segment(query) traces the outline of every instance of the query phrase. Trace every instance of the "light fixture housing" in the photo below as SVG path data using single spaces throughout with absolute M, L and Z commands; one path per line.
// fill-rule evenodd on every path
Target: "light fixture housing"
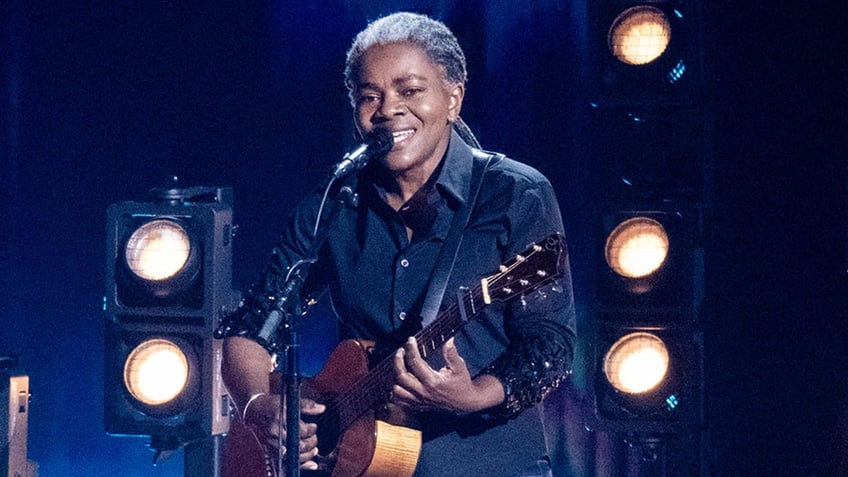
M 670 432 L 691 428 L 700 414 L 701 350 L 696 311 L 702 298 L 702 268 L 699 243 L 701 222 L 697 205 L 684 200 L 644 200 L 605 202 L 597 230 L 595 299 L 592 308 L 593 319 L 588 331 L 593 343 L 591 362 L 592 390 L 597 428 L 612 432 Z
M 681 316 L 692 312 L 680 308 L 692 305 L 695 264 L 695 233 L 694 212 L 686 208 L 666 206 L 652 209 L 635 207 L 608 213 L 602 221 L 602 240 L 597 281 L 597 297 L 602 311 L 630 316 L 641 320 L 646 310 L 656 318 L 662 314 Z
M 701 82 L 700 35 L 699 31 L 700 3 L 680 0 L 652 0 L 634 1 L 607 0 L 593 3 L 590 9 L 590 21 L 593 25 L 591 38 L 599 80 L 598 98 L 594 105 L 633 106 L 648 104 L 691 104 Z
M 236 306 L 237 294 L 232 288 L 232 190 L 228 188 L 198 187 L 184 189 L 152 190 L 149 201 L 112 203 L 107 212 L 107 291 L 104 302 L 106 315 L 105 384 L 105 427 L 109 434 L 151 436 L 157 445 L 172 446 L 226 432 L 229 427 L 231 405 L 220 375 L 221 342 L 213 338 L 214 330 L 223 315 Z
M 646 432 L 678 430 L 696 421 L 700 407 L 700 346 L 688 325 L 648 326 L 620 326 L 616 324 L 605 323 L 600 327 L 594 389 L 596 414 L 603 422 L 603 427 L 609 430 L 636 430 Z

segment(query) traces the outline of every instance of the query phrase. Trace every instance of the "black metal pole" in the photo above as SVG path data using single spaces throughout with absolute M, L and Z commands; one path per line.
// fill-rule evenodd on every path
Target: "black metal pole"
M 286 477 L 300 477 L 299 454 L 299 424 L 301 419 L 300 406 L 301 383 L 300 364 L 300 335 L 293 318 L 287 326 L 288 340 L 286 354 L 287 371 L 285 375 L 285 394 L 284 401 L 298 404 L 286 406 L 287 439 L 286 444 Z
M 281 381 L 285 388 L 280 397 L 280 411 L 286 416 L 285 432 L 286 440 L 282 442 L 283 431 L 279 433 L 277 468 L 284 469 L 285 477 L 300 477 L 299 448 L 300 405 L 301 385 L 300 356 L 300 337 L 297 320 L 302 313 L 300 295 L 311 265 L 317 261 L 318 252 L 328 236 L 330 226 L 334 221 L 342 207 L 349 204 L 355 205 L 358 198 L 349 186 L 338 188 L 327 220 L 322 222 L 319 216 L 314 238 L 306 257 L 291 266 L 286 282 L 276 299 L 276 309 L 269 314 L 259 334 L 259 338 L 269 341 L 280 325 L 284 327 L 283 338 L 284 363 Z M 331 178 L 325 187 L 330 188 L 334 187 L 335 179 Z

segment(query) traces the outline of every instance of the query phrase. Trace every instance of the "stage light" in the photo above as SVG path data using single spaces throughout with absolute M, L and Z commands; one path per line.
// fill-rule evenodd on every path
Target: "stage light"
M 129 269 L 138 277 L 143 280 L 161 281 L 172 277 L 184 268 L 193 249 L 191 241 L 185 228 L 173 220 L 159 219 L 144 224 L 134 231 L 127 241 L 124 255 Z
M 696 206 L 684 201 L 660 200 L 631 203 L 603 214 L 598 236 L 598 269 L 592 333 L 595 344 L 593 359 L 595 415 L 598 427 L 613 432 L 676 432 L 694 423 L 699 411 L 699 373 L 701 356 L 695 325 L 699 296 L 697 278 L 700 274 L 696 237 L 700 222 Z
M 153 407 L 169 403 L 179 396 L 187 387 L 189 380 L 189 359 L 184 350 L 178 345 L 172 341 L 163 339 L 153 339 L 143 342 L 130 352 L 124 364 L 124 385 L 130 393 L 140 404 Z
M 669 245 L 668 235 L 662 225 L 656 220 L 646 217 L 636 217 L 626 220 L 617 225 L 613 231 L 608 235 L 605 248 L 605 256 L 607 264 L 619 275 L 629 278 L 641 278 L 651 274 L 661 267 L 667 258 Z
M 604 219 L 603 234 L 604 232 L 602 272 L 599 276 L 598 297 L 602 307 L 616 309 L 628 308 L 635 311 L 650 311 L 653 306 L 679 306 L 687 302 L 686 294 L 692 279 L 693 255 L 693 224 L 688 223 L 692 211 L 683 211 L 659 205 L 656 209 L 638 209 L 624 210 L 607 215 Z
M 195 230 L 196 224 L 184 217 L 174 216 L 150 216 L 139 214 L 128 219 L 124 225 L 122 242 L 119 246 L 120 263 L 116 277 L 119 294 L 125 302 L 137 305 L 147 305 L 182 302 L 185 306 L 202 307 L 202 302 L 194 298 L 199 296 L 196 287 L 202 286 L 200 274 L 202 256 L 200 230 Z
M 603 369 L 608 382 L 619 391 L 630 394 L 643 394 L 657 387 L 666 376 L 669 365 L 669 355 L 668 350 L 661 339 L 650 333 L 637 332 L 625 335 L 613 344 L 607 352 L 603 360 Z
M 653 62 L 665 52 L 671 39 L 671 25 L 668 19 L 662 11 L 656 7 L 645 5 L 641 5 L 626 9 L 614 20 L 608 34 L 608 45 L 611 53 L 622 62 L 629 65 L 643 65 Z
M 109 434 L 150 436 L 156 451 L 170 451 L 186 443 L 225 433 L 229 427 L 230 407 L 228 395 L 220 376 L 221 344 L 212 334 L 222 315 L 235 306 L 236 294 L 232 288 L 232 190 L 223 188 L 197 187 L 184 189 L 154 189 L 146 202 L 122 202 L 111 205 L 107 212 L 107 252 L 106 337 L 105 426 Z
M 690 326 L 683 324 L 668 324 L 660 326 L 607 322 L 601 324 L 598 339 L 598 352 L 595 391 L 596 413 L 605 428 L 616 431 L 648 431 L 671 430 L 690 423 L 698 409 L 699 401 L 698 369 L 700 352 Z
M 591 103 L 598 106 L 629 107 L 692 104 L 697 96 L 701 80 L 699 2 L 685 2 L 681 0 L 628 1 L 616 0 L 590 2 L 590 34 L 598 78 L 598 96 Z

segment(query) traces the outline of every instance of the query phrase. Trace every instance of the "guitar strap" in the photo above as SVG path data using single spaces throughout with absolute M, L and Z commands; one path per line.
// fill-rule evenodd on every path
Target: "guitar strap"
M 439 308 L 442 302 L 449 278 L 453 270 L 465 229 L 469 220 L 482 184 L 483 175 L 490 165 L 495 164 L 504 158 L 504 154 L 484 152 L 474 149 L 474 158 L 470 188 L 469 198 L 464 207 L 460 208 L 453 217 L 449 231 L 437 258 L 433 272 L 428 283 L 428 289 L 422 307 L 421 315 L 424 328 L 437 318 Z

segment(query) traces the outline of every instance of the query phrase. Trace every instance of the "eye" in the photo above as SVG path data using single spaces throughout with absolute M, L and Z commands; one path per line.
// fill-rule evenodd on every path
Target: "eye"
M 418 94 L 424 91 L 424 89 L 422 88 L 409 88 L 404 90 L 403 90 L 402 94 L 406 97 L 410 97 Z
M 368 104 L 376 102 L 380 99 L 379 95 L 373 94 L 360 94 L 357 98 L 357 104 Z

